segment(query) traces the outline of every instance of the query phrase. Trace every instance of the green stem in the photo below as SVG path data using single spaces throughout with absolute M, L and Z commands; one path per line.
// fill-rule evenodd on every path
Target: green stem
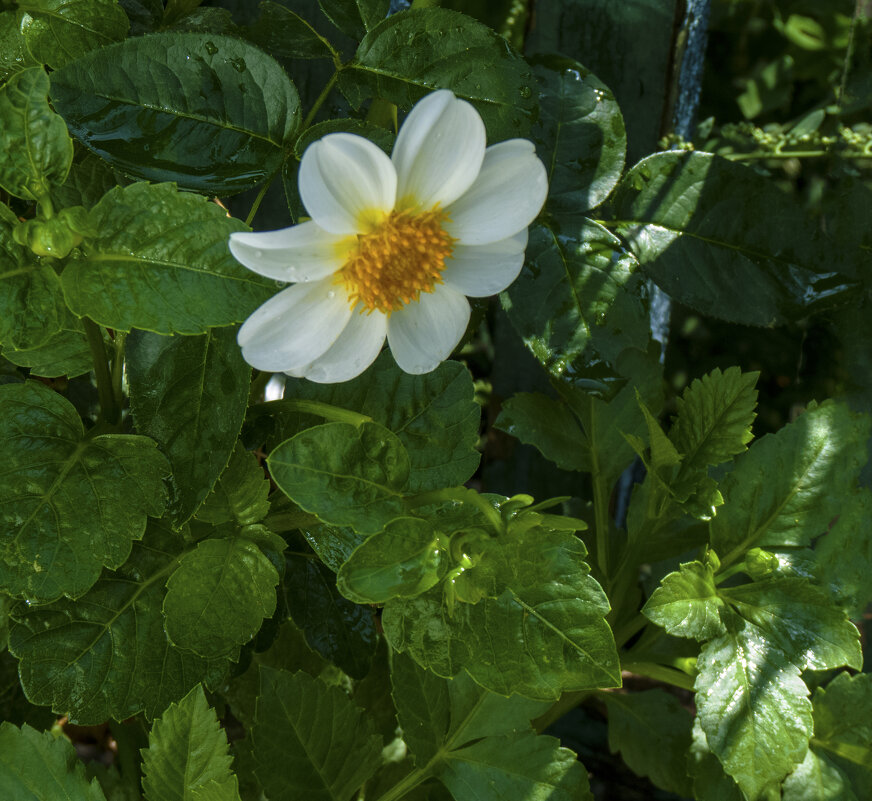
M 540 734 L 551 725 L 561 718 L 570 711 L 581 704 L 586 698 L 592 694 L 591 691 L 573 691 L 563 693 L 556 703 L 542 715 L 531 722 L 533 729 Z
M 112 391 L 116 407 L 120 412 L 123 408 L 124 403 L 123 392 L 123 382 L 124 360 L 126 333 L 117 331 L 116 330 L 114 342 L 114 356 L 111 373 L 112 379 Z
M 856 0 L 854 13 L 851 21 L 848 44 L 846 50 L 841 79 L 837 99 L 837 104 L 841 113 L 843 110 L 848 77 L 851 67 L 851 62 L 853 58 L 855 43 L 855 31 L 858 18 L 862 16 L 865 17 L 864 8 L 864 0 Z
M 255 199 L 245 221 L 245 225 L 250 227 L 251 224 L 265 196 L 275 177 L 279 173 L 275 173 L 268 178 L 267 178 Z
M 454 487 L 422 493 L 405 498 L 407 505 L 411 508 L 415 508 L 445 501 L 456 501 L 475 505 L 486 517 L 498 534 L 505 534 L 505 526 L 499 511 L 476 491 L 463 487 Z
M 102 421 L 113 426 L 117 424 L 120 414 L 120 410 L 115 401 L 115 396 L 113 392 L 113 381 L 110 371 L 101 327 L 85 316 L 82 321 L 93 359 Z
M 644 676 L 690 691 L 694 691 L 694 678 L 680 671 L 663 665 L 650 662 L 626 662 L 621 665 L 622 670 L 638 675 Z
M 719 585 L 734 575 L 741 572 L 745 571 L 745 563 L 743 561 L 725 569 L 718 573 L 715 581 L 716 585 Z
M 814 150 L 812 151 L 780 151 L 776 152 L 758 151 L 747 153 L 736 153 L 724 154 L 722 157 L 732 161 L 777 159 L 802 158 L 821 158 L 834 155 L 832 150 Z M 872 158 L 872 153 L 850 153 L 840 152 L 839 156 L 844 159 L 867 159 Z
M 343 422 L 358 426 L 367 422 L 374 422 L 371 417 L 322 402 L 310 400 L 286 398 L 262 404 L 258 404 L 252 408 L 271 409 L 278 409 L 315 415 L 334 422 Z
M 399 782 L 381 795 L 376 801 L 398 801 L 417 786 L 430 777 L 431 767 L 434 761 L 433 759 L 422 768 L 418 768 L 414 769 L 409 773 Z
M 323 104 L 335 85 L 342 69 L 342 64 L 336 64 L 336 70 L 322 90 L 304 120 L 301 127 L 300 132 L 305 131 L 311 124 L 317 112 Z

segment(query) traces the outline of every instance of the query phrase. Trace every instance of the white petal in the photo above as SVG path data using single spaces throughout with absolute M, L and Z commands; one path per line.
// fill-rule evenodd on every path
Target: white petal
M 316 383 L 337 383 L 347 381 L 359 375 L 370 366 L 378 355 L 384 342 L 387 328 L 387 316 L 377 311 L 370 314 L 360 313 L 359 306 L 352 314 L 348 324 L 333 345 L 320 357 L 308 365 L 294 372 L 297 377 L 304 377 Z
M 514 236 L 485 245 L 473 246 L 456 245 L 451 258 L 447 260 L 442 276 L 444 283 L 470 297 L 486 297 L 500 292 L 511 284 L 517 277 L 524 263 L 524 253 L 528 238 L 528 233 L 526 228 Z
M 440 90 L 429 95 L 416 104 L 401 127 L 391 157 L 398 174 L 397 199 L 400 208 L 429 209 L 438 204 L 444 207 L 454 201 L 469 189 L 479 172 L 485 152 L 486 136 L 484 124 L 475 108 L 466 101 L 458 99 L 448 90 Z
M 295 284 L 283 290 L 262 305 L 250 316 L 239 330 L 237 340 L 245 360 L 257 369 L 275 372 L 286 372 L 312 362 L 324 353 L 338 338 L 346 326 L 351 315 L 351 308 L 344 288 L 334 283 L 332 277 L 315 282 Z
M 437 285 L 432 293 L 422 293 L 419 302 L 413 302 L 392 313 L 388 319 L 387 334 L 389 344 L 397 364 L 406 372 L 412 374 L 423 374 L 433 370 L 450 355 L 464 334 L 470 317 L 470 306 L 463 294 L 444 285 Z
M 353 248 L 356 240 L 327 232 L 311 221 L 280 230 L 257 233 L 239 232 L 230 235 L 229 248 L 234 257 L 247 268 L 261 275 L 287 282 L 302 282 L 319 280 L 337 271 L 346 261 L 348 252 Z
M 444 228 L 463 245 L 478 245 L 492 243 L 512 236 L 528 226 L 538 214 L 544 203 L 548 190 L 546 167 L 536 155 L 534 145 L 527 140 L 514 139 L 489 147 L 486 152 L 480 173 L 469 190 L 447 209 L 450 219 Z
M 280 374 L 274 374 L 269 380 L 264 390 L 264 401 L 268 402 L 281 399 L 283 397 L 286 380 L 285 376 Z
M 326 231 L 336 234 L 364 233 L 371 224 L 393 209 L 396 196 L 396 171 L 389 157 L 373 143 L 360 136 L 344 133 L 335 133 L 326 136 L 310 145 L 303 154 L 299 171 L 299 191 L 306 209 L 315 222 Z

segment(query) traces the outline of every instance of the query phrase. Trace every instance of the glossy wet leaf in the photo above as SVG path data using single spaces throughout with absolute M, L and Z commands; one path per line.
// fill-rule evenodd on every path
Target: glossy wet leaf
M 359 40 L 387 16 L 390 5 L 389 0 L 326 0 L 319 0 L 319 6 L 324 14 L 340 31 L 354 39 Z
M 56 69 L 89 52 L 126 38 L 129 26 L 128 18 L 116 0 L 21 0 L 17 4 L 22 13 L 20 24 L 28 49 L 38 61 Z
M 6 81 L 9 77 L 30 67 L 39 66 L 39 64 L 27 49 L 24 38 L 21 33 L 16 11 L 12 10 L 5 10 L 0 13 L 0 84 Z
M 340 87 L 354 107 L 359 107 L 367 97 L 379 96 L 407 110 L 432 89 L 449 89 L 457 96 L 471 102 L 482 116 L 491 142 L 527 134 L 536 105 L 535 80 L 526 62 L 494 31 L 465 15 L 447 9 L 425 8 L 395 14 L 377 25 L 362 40 L 353 59 L 340 76 Z
M 661 584 L 650 597 L 643 608 L 643 614 L 654 623 L 665 628 L 669 634 L 679 637 L 692 637 L 701 641 L 712 639 L 723 634 L 725 630 L 720 618 L 720 610 L 725 606 L 718 594 L 711 567 L 698 561 L 681 564 L 678 571 L 672 572 L 662 579 Z
M 181 187 L 213 195 L 225 195 L 252 187 L 277 171 L 300 123 L 300 104 L 297 90 L 278 63 L 260 49 L 239 39 L 215 34 L 173 32 L 133 38 L 85 55 L 53 73 L 51 100 L 77 138 L 116 168 L 132 176 L 153 181 L 176 181 Z
M 84 259 L 71 262 L 61 276 L 67 301 L 74 313 L 87 317 L 116 330 L 129 331 L 132 327 L 163 334 L 201 334 L 215 326 L 226 326 L 242 321 L 274 292 L 274 284 L 243 268 L 230 254 L 226 244 L 231 232 L 243 230 L 243 224 L 227 216 L 221 208 L 193 194 L 180 192 L 171 184 L 136 183 L 124 188 L 113 188 L 91 212 L 100 235 L 84 244 Z
M 617 183 L 623 170 L 627 141 L 620 109 L 611 90 L 589 70 L 575 60 L 552 55 L 539 55 L 532 59 L 533 72 L 539 86 L 539 116 L 531 132 L 540 157 L 549 168 L 549 189 L 547 207 L 550 211 L 577 213 L 596 207 L 606 199 Z
M 222 471 L 214 487 L 196 514 L 197 519 L 214 525 L 235 521 L 240 527 L 260 522 L 269 512 L 270 504 L 267 499 L 270 489 L 270 484 L 256 456 L 247 450 L 237 440 L 226 468 Z
M 213 782 L 221 789 L 215 792 L 229 792 L 229 798 L 239 798 L 236 778 L 231 769 L 232 758 L 229 753 L 226 733 L 220 726 L 215 710 L 209 706 L 201 685 L 197 685 L 180 701 L 170 705 L 154 723 L 149 734 L 149 747 L 142 751 L 143 765 L 143 786 L 146 801 L 189 801 Z
M 275 588 L 279 581 L 279 573 L 256 543 L 241 535 L 224 538 L 207 539 L 180 558 L 178 565 L 167 581 L 162 610 L 165 618 L 165 630 L 171 642 L 177 647 L 208 659 L 233 656 L 240 646 L 251 640 L 260 628 L 264 619 L 272 616 L 276 606 Z
M 165 593 L 164 584 L 184 550 L 182 535 L 152 523 L 143 541 L 135 543 L 130 559 L 116 572 L 106 572 L 88 593 L 75 601 L 63 600 L 51 604 L 17 608 L 10 638 L 10 650 L 20 661 L 20 680 L 32 703 L 47 706 L 81 724 L 100 724 L 108 719 L 123 720 L 143 711 L 149 719 L 163 712 L 170 703 L 178 700 L 200 681 L 214 687 L 224 680 L 229 662 L 224 659 L 206 660 L 172 646 L 165 633 L 161 607 Z
M 0 479 L 0 515 L 3 521 L 0 543 L 0 579 L 7 594 L 48 602 L 64 595 L 75 597 L 87 591 L 99 577 L 102 567 L 116 568 L 129 557 L 132 541 L 143 537 L 147 516 L 160 516 L 167 500 L 163 481 L 169 467 L 151 439 L 136 435 L 106 434 L 87 438 L 77 411 L 67 400 L 38 382 L 0 386 L 0 439 L 4 472 Z
M 197 509 L 212 489 L 231 456 L 247 407 L 250 370 L 242 358 L 236 342 L 236 328 L 217 328 L 201 336 L 169 337 L 134 330 L 126 340 L 127 369 L 131 410 L 137 430 L 157 441 L 172 467 L 170 511 L 177 526 L 186 521 Z
M 752 169 L 707 153 L 670 151 L 647 157 L 625 175 L 613 199 L 618 233 L 626 239 L 648 275 L 674 299 L 702 313 L 736 323 L 762 326 L 780 324 L 806 315 L 817 305 L 845 293 L 861 270 L 856 251 L 840 248 L 836 241 L 826 240 L 793 199 Z
M 313 801 L 344 801 L 375 773 L 381 762 L 382 739 L 376 734 L 374 723 L 337 687 L 331 687 L 301 672 L 293 673 L 260 666 L 260 691 L 251 739 L 257 777 L 271 801 L 292 801 L 302 796 Z M 275 770 L 280 763 L 282 770 Z

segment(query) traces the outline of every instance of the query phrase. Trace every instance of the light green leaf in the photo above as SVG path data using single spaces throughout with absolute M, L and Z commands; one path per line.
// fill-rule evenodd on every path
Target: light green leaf
M 691 794 L 686 768 L 687 752 L 691 744 L 692 716 L 675 697 L 658 689 L 632 693 L 607 693 L 602 695 L 608 710 L 608 727 L 609 749 L 614 753 L 620 752 L 625 762 L 636 774 L 649 777 L 656 786 L 683 796 Z
M 42 384 L 29 382 L 0 386 L 0 460 L 4 466 L 0 481 L 0 518 L 3 522 L 0 543 L 0 582 L 7 593 L 40 601 L 55 600 L 62 595 L 79 596 L 96 582 L 102 567 L 118 568 L 130 555 L 132 541 L 143 537 L 147 515 L 159 517 L 166 503 L 163 480 L 169 467 L 152 440 L 142 436 L 105 434 L 86 438 L 79 414 L 68 401 Z
M 13 801 L 48 801 L 62 798 L 66 801 L 105 801 L 105 797 L 96 779 L 89 782 L 86 778 L 84 764 L 80 761 L 72 744 L 63 736 L 58 737 L 48 732 L 39 732 L 26 725 L 19 729 L 9 723 L 1 723 L 0 728 L 0 797 Z
M 238 38 L 214 34 L 169 32 L 131 38 L 81 57 L 53 73 L 51 99 L 75 136 L 114 167 L 130 175 L 152 181 L 175 181 L 182 187 L 212 195 L 225 195 L 251 188 L 278 171 L 284 157 L 284 149 L 291 146 L 300 123 L 300 103 L 297 90 L 277 61 L 258 48 Z
M 617 183 L 623 170 L 627 143 L 623 119 L 614 95 L 593 73 L 574 60 L 554 55 L 539 55 L 532 58 L 533 72 L 539 84 L 539 116 L 530 136 L 537 143 L 539 155 L 549 167 L 549 190 L 547 208 L 554 212 L 579 213 L 597 206 L 605 200 Z
M 710 747 L 750 801 L 761 798 L 774 781 L 780 783 L 804 758 L 812 732 L 812 715 L 807 689 L 799 675 L 799 670 L 775 644 L 767 640 L 758 628 L 740 619 L 731 619 L 727 633 L 703 646 L 697 665 L 699 672 L 695 683 L 697 712 Z
M 42 67 L 33 67 L 17 73 L 0 89 L 0 186 L 11 194 L 29 200 L 37 200 L 48 195 L 51 188 L 64 182 L 72 162 L 73 146 L 63 119 L 48 104 L 49 78 Z
M 435 370 L 425 375 L 410 375 L 400 369 L 386 350 L 367 371 L 357 378 L 341 384 L 316 384 L 309 381 L 288 378 L 284 397 L 320 401 L 368 415 L 397 435 L 408 453 L 410 462 L 408 492 L 419 492 L 463 484 L 473 475 L 479 464 L 480 455 L 476 450 L 481 411 L 474 399 L 473 380 L 467 368 L 455 361 L 445 361 Z M 284 438 L 298 432 L 299 418 L 290 418 L 287 426 L 283 421 L 282 403 L 278 401 L 267 405 L 267 410 L 274 408 L 278 413 L 278 428 Z M 307 425 L 314 424 L 315 418 L 308 417 Z M 433 437 L 432 432 L 437 430 L 440 436 Z
M 825 752 L 819 752 L 813 745 L 807 752 L 804 761 L 785 779 L 782 789 L 781 801 L 860 801 L 852 789 L 850 780 L 830 759 Z
M 448 557 L 443 542 L 447 543 L 430 521 L 417 518 L 402 517 L 388 523 L 382 531 L 375 534 L 358 546 L 341 568 L 337 576 L 337 586 L 344 596 L 358 603 L 384 603 L 394 597 L 413 597 L 433 587 L 449 568 Z
M 407 110 L 432 89 L 450 89 L 455 95 L 472 103 L 484 119 L 490 142 L 527 134 L 536 105 L 535 80 L 526 62 L 508 46 L 505 40 L 488 27 L 458 12 L 440 8 L 425 8 L 395 14 L 378 24 L 364 37 L 353 59 L 340 74 L 340 87 L 355 109 L 368 97 L 379 96 Z
M 777 545 L 805 545 L 825 531 L 851 493 L 859 471 L 866 459 L 866 441 L 869 435 L 869 418 L 851 412 L 845 404 L 828 401 L 819 406 L 812 406 L 794 422 L 754 443 L 750 450 L 736 459 L 735 467 L 719 486 L 726 503 L 711 523 L 711 542 L 725 566 L 754 546 Z
M 279 573 L 257 545 L 243 536 L 201 541 L 196 548 L 182 556 L 166 584 L 167 590 L 162 609 L 165 619 L 165 628 L 170 641 L 177 647 L 208 659 L 233 656 L 240 646 L 251 640 L 260 628 L 263 619 L 272 616 L 276 606 L 275 588 L 279 581 Z
M 489 799 L 524 799 L 528 801 L 592 801 L 587 773 L 574 752 L 560 747 L 557 739 L 527 731 L 496 737 L 489 737 L 462 749 L 449 752 L 440 767 L 437 775 L 457 801 L 485 801 Z
M 326 17 L 341 31 L 348 36 L 359 41 L 370 30 L 387 16 L 390 4 L 389 0 L 330 0 L 326 2 L 319 0 L 319 6 Z
M 135 183 L 127 187 L 111 189 L 92 212 L 99 236 L 84 243 L 85 259 L 69 262 L 61 278 L 69 307 L 79 316 L 87 316 L 107 327 L 128 332 L 133 327 L 162 334 L 203 334 L 212 326 L 226 326 L 242 321 L 274 292 L 275 285 L 240 266 L 230 254 L 227 243 L 230 233 L 244 229 L 242 223 L 226 216 L 222 209 L 195 195 L 178 191 L 170 184 Z
M 375 533 L 393 519 L 404 514 L 403 491 L 407 484 L 409 475 L 409 457 L 399 438 L 388 429 L 376 423 L 362 423 L 359 427 L 346 423 L 333 422 L 307 429 L 274 449 L 267 460 L 272 478 L 283 492 L 302 508 L 328 524 L 353 526 L 358 533 Z
M 523 442 L 534 446 L 548 459 L 564 470 L 590 471 L 589 443 L 577 421 L 565 404 L 538 393 L 527 393 L 521 392 L 514 395 L 502 403 L 501 410 L 494 426 L 505 431 Z
M 680 637 L 692 637 L 701 641 L 709 640 L 724 634 L 725 629 L 720 617 L 720 611 L 725 605 L 718 595 L 718 591 L 715 585 L 711 566 L 698 561 L 681 564 L 679 570 L 667 575 L 643 607 L 642 613 L 654 623 L 666 629 L 669 634 Z
M 265 0 L 259 4 L 259 14 L 255 21 L 245 29 L 246 37 L 273 56 L 279 58 L 302 59 L 331 59 L 338 54 L 326 39 L 322 36 L 302 17 L 290 9 L 270 0 Z
M 143 785 L 146 801 L 195 801 L 197 794 L 213 783 L 220 788 L 228 788 L 231 798 L 239 799 L 236 779 L 231 770 L 232 758 L 229 753 L 226 735 L 220 726 L 214 709 L 210 708 L 201 685 L 197 685 L 180 701 L 171 705 L 154 723 L 149 736 L 149 747 L 142 750 L 143 766 Z M 211 796 L 217 799 L 225 796 Z
M 269 513 L 270 503 L 267 499 L 270 489 L 270 483 L 254 454 L 244 448 L 241 442 L 237 441 L 229 462 L 219 477 L 213 489 L 196 513 L 197 519 L 215 525 L 235 521 L 240 527 L 260 522 Z
M 115 573 L 105 573 L 86 595 L 76 601 L 63 600 L 47 605 L 26 607 L 19 605 L 14 614 L 15 624 L 10 634 L 10 651 L 18 658 L 21 683 L 32 703 L 47 706 L 81 724 L 100 724 L 110 718 L 120 721 L 142 712 L 150 719 L 159 714 L 172 702 L 180 699 L 201 680 L 213 688 L 225 679 L 228 660 L 205 660 L 173 647 L 166 637 L 161 611 L 166 577 L 171 573 L 184 549 L 181 536 L 152 522 L 142 543 L 135 543 L 130 559 Z
M 40 344 L 33 347 L 22 347 L 17 349 L 11 345 L 3 347 L 2 356 L 14 364 L 29 368 L 31 376 L 52 377 L 67 376 L 72 378 L 89 372 L 93 369 L 93 357 L 80 321 L 63 306 L 62 311 L 62 318 L 61 328 Z M 56 291 L 61 290 L 59 282 L 53 282 Z M 34 308 L 26 306 L 21 307 L 32 313 Z
M 671 151 L 649 156 L 629 171 L 622 180 L 613 199 L 618 231 L 627 241 L 648 274 L 674 299 L 705 314 L 741 324 L 774 325 L 807 315 L 817 302 L 831 298 L 851 285 L 845 278 L 833 275 L 834 269 L 849 277 L 862 271 L 857 253 L 823 237 L 794 200 L 751 168 L 707 153 Z
M 769 643 L 775 643 L 799 669 L 825 670 L 848 666 L 860 671 L 863 663 L 859 632 L 825 592 L 804 579 L 786 577 L 751 583 L 720 590 L 721 597 L 733 606 L 740 615 L 758 627 Z
M 209 493 L 230 459 L 245 415 L 251 373 L 238 348 L 235 328 L 218 328 L 196 337 L 167 337 L 134 330 L 126 340 L 126 356 L 131 410 L 137 430 L 155 439 L 168 458 L 173 470 L 171 483 L 173 490 L 170 507 L 175 524 L 180 525 L 194 513 Z
M 260 666 L 260 694 L 257 701 L 256 719 L 250 735 L 258 779 L 271 801 L 293 801 L 302 797 L 316 801 L 347 801 L 358 788 L 374 774 L 381 762 L 382 741 L 372 721 L 337 687 L 330 687 L 300 671 L 294 674 Z
M 116 0 L 18 0 L 17 4 L 21 13 L 20 26 L 29 50 L 40 62 L 56 69 L 91 51 L 126 38 L 129 26 L 128 18 Z
M 645 349 L 649 338 L 648 315 L 643 301 L 644 281 L 635 258 L 621 248 L 620 240 L 602 226 L 583 217 L 564 214 L 532 226 L 526 253 L 526 263 L 519 277 L 500 298 L 514 327 L 538 361 L 555 376 L 562 377 L 575 361 L 598 356 L 613 363 L 626 348 Z

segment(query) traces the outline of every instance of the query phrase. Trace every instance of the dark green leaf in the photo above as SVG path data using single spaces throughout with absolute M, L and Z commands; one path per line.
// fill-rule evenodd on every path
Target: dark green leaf
M 777 785 L 803 760 L 812 732 L 812 715 L 807 689 L 799 675 L 799 670 L 777 646 L 767 640 L 758 628 L 740 619 L 733 619 L 726 634 L 705 644 L 698 659 L 698 675 L 695 683 L 697 712 L 709 746 L 750 801 L 763 797 L 773 784 Z
M 69 313 L 65 306 L 61 282 L 56 272 L 47 264 L 38 264 L 36 258 L 24 248 L 12 241 L 11 229 L 0 219 L 0 254 L 3 258 L 0 264 L 0 342 L 14 349 L 40 348 L 59 332 Z
M 81 724 L 100 724 L 108 719 L 123 720 L 143 711 L 150 719 L 164 711 L 169 704 L 181 698 L 201 680 L 214 687 L 224 680 L 228 664 L 227 660 L 205 660 L 171 646 L 165 634 L 161 611 L 165 580 L 175 567 L 183 550 L 182 537 L 153 522 L 143 542 L 134 544 L 131 558 L 115 573 L 105 573 L 86 595 L 76 601 L 64 600 L 48 605 L 17 608 L 10 638 L 10 651 L 20 660 L 20 680 L 32 703 L 47 706 Z
M 799 206 L 769 180 L 758 175 L 753 169 L 706 153 L 670 151 L 648 157 L 634 167 L 621 181 L 613 202 L 619 233 L 626 238 L 648 275 L 674 299 L 705 314 L 742 324 L 761 325 L 780 324 L 807 314 L 817 302 L 841 293 L 850 283 L 832 272 L 835 266 L 844 275 L 854 275 L 861 271 L 856 252 L 841 249 L 834 241 L 825 240 Z
M 64 184 L 53 188 L 51 195 L 52 202 L 56 208 L 64 208 L 72 206 L 83 206 L 89 209 L 96 205 L 106 192 L 117 184 L 114 171 L 100 158 L 83 148 L 79 148 Z
M 246 30 L 246 37 L 276 58 L 331 59 L 338 55 L 327 40 L 316 31 L 306 20 L 290 9 L 270 0 L 265 0 L 259 4 L 259 14 L 257 18 Z
M 42 67 L 33 67 L 17 73 L 0 89 L 0 186 L 10 194 L 30 200 L 37 200 L 48 195 L 51 188 L 64 182 L 72 162 L 73 146 L 63 119 L 51 109 L 48 102 L 49 78 Z
M 319 0 L 319 6 L 326 17 L 341 31 L 348 36 L 359 41 L 369 31 L 387 16 L 391 0 L 330 0 L 326 2 Z
M 395 138 L 395 134 L 386 128 L 364 121 L 351 118 L 325 120 L 315 124 L 304 130 L 294 144 L 294 153 L 297 159 L 301 159 L 303 154 L 308 146 L 315 141 L 330 133 L 345 132 L 362 136 L 372 141 L 390 155 Z
M 746 801 L 746 798 L 733 779 L 725 773 L 722 765 L 709 747 L 698 717 L 694 721 L 692 733 L 692 741 L 687 760 L 687 771 L 692 782 L 694 798 L 704 801 Z
M 129 25 L 128 18 L 116 0 L 18 0 L 17 4 L 23 15 L 20 21 L 21 29 L 29 50 L 38 61 L 56 69 L 89 52 L 125 38 Z
M 1 723 L 0 728 L 0 797 L 13 801 L 47 801 L 61 798 L 65 801 L 106 801 L 97 779 L 88 782 L 83 764 L 79 759 L 72 744 L 63 736 L 57 737 L 51 732 L 39 732 L 26 725 L 19 729 L 9 723 Z
M 674 636 L 691 637 L 703 641 L 722 635 L 725 630 L 720 618 L 720 609 L 724 606 L 715 585 L 711 566 L 696 561 L 681 565 L 679 570 L 668 574 L 644 606 L 642 614 Z
M 602 694 L 608 710 L 609 749 L 614 753 L 620 752 L 627 765 L 637 774 L 649 777 L 656 786 L 679 795 L 690 795 L 690 788 L 686 769 L 687 753 L 691 743 L 692 716 L 679 702 L 676 697 L 656 689 L 631 694 L 617 693 Z
M 165 619 L 165 628 L 170 641 L 177 647 L 208 659 L 230 657 L 237 652 L 239 647 L 252 639 L 259 629 L 264 618 L 272 617 L 276 604 L 275 588 L 279 581 L 279 574 L 257 544 L 242 536 L 205 540 L 182 557 L 166 584 L 167 590 L 162 609 Z
M 21 32 L 16 11 L 8 10 L 0 12 L 0 84 L 4 83 L 9 77 L 32 66 L 40 65 L 27 49 L 24 38 Z
M 609 88 L 587 69 L 576 61 L 558 56 L 536 56 L 532 61 L 534 74 L 539 84 L 539 116 L 531 136 L 538 146 L 538 153 L 549 167 L 549 193 L 547 206 L 551 211 L 577 213 L 596 207 L 606 199 L 617 183 L 623 170 L 627 143 L 623 119 L 617 103 Z
M 481 114 L 487 128 L 489 141 L 496 141 L 526 134 L 537 103 L 533 88 L 535 80 L 526 62 L 508 46 L 505 40 L 486 26 L 458 12 L 439 8 L 426 8 L 395 14 L 380 23 L 365 36 L 349 66 L 340 74 L 340 87 L 354 107 L 359 107 L 367 97 L 379 96 L 407 110 L 430 90 L 440 88 L 450 89 L 455 95 L 471 102 Z
M 525 265 L 519 277 L 501 297 L 509 318 L 531 352 L 544 367 L 557 377 L 572 375 L 572 363 L 585 357 L 601 357 L 613 363 L 626 348 L 645 349 L 649 338 L 648 316 L 643 302 L 644 280 L 634 256 L 621 249 L 620 240 L 600 225 L 586 218 L 565 216 L 532 226 Z
M 342 565 L 350 556 L 353 551 L 366 539 L 366 535 L 360 534 L 347 527 L 335 527 L 316 523 L 312 525 L 307 523 L 301 530 L 307 541 L 323 563 L 331 569 L 334 573 L 338 572 Z
M 174 181 L 185 188 L 210 194 L 227 194 L 250 188 L 277 172 L 301 122 L 298 92 L 278 63 L 260 49 L 237 38 L 205 33 L 161 33 L 129 39 L 83 56 L 52 74 L 52 101 L 73 132 L 87 147 L 127 174 L 153 181 Z
M 3 347 L 2 354 L 4 358 L 17 365 L 29 368 L 31 376 L 52 377 L 64 376 L 73 377 L 87 373 L 93 369 L 93 357 L 80 321 L 64 307 L 61 328 L 37 346 L 16 348 L 12 346 Z M 32 307 L 23 306 L 31 316 L 34 311 Z M 55 289 L 60 289 L 59 281 Z
M 284 493 L 302 508 L 328 524 L 353 526 L 359 533 L 374 533 L 405 512 L 402 492 L 408 483 L 409 471 L 409 457 L 399 438 L 388 429 L 376 423 L 364 423 L 359 426 L 336 422 L 307 429 L 274 449 L 267 460 L 272 478 Z
M 247 407 L 250 372 L 235 341 L 235 328 L 211 329 L 201 337 L 167 337 L 134 330 L 127 339 L 126 349 L 131 411 L 138 431 L 156 440 L 168 458 L 173 469 L 172 484 L 174 490 L 170 507 L 176 525 L 180 525 L 194 513 L 209 493 L 230 459 Z
M 203 0 L 167 0 L 163 16 L 164 24 L 170 24 L 192 13 L 199 7 Z
M 67 302 L 77 315 L 90 317 L 104 326 L 127 332 L 134 327 L 163 334 L 203 334 L 212 326 L 225 326 L 242 321 L 274 292 L 275 285 L 237 264 L 226 246 L 231 232 L 243 230 L 243 224 L 226 216 L 222 209 L 193 194 L 180 192 L 171 184 L 136 183 L 124 188 L 113 188 L 91 212 L 100 235 L 84 244 L 85 259 L 68 263 L 62 278 Z
M 240 527 L 260 522 L 269 512 L 270 504 L 267 498 L 270 488 L 268 479 L 253 453 L 245 450 L 241 443 L 237 441 L 227 466 L 221 474 L 211 493 L 196 513 L 197 519 L 215 525 L 235 521 Z
M 4 590 L 10 594 L 43 601 L 53 600 L 65 594 L 74 597 L 86 592 L 97 579 L 103 566 L 118 568 L 130 555 L 132 541 L 143 537 L 147 515 L 159 516 L 165 507 L 164 479 L 169 467 L 152 440 L 140 436 L 107 434 L 86 438 L 78 413 L 70 403 L 41 383 L 29 382 L 0 386 L 0 438 L 4 468 L 0 491 L 3 525 L 0 577 Z
M 220 726 L 214 709 L 210 708 L 201 685 L 197 685 L 180 701 L 171 705 L 154 723 L 149 736 L 149 748 L 142 750 L 143 766 L 143 785 L 146 801 L 188 801 L 194 798 L 197 791 L 209 786 L 213 782 L 230 792 L 229 797 L 238 799 L 237 781 L 231 770 L 232 759 L 229 754 L 226 735 Z M 217 801 L 225 796 L 210 795 Z
M 408 656 L 401 653 L 394 653 L 391 662 L 391 677 L 392 695 L 397 711 L 397 718 L 403 731 L 403 738 L 409 748 L 418 767 L 423 767 L 438 753 L 448 733 L 450 724 L 449 681 L 420 666 Z
M 261 691 L 257 703 L 256 719 L 251 735 L 257 777 L 271 801 L 291 801 L 303 797 L 312 801 L 345 801 L 376 771 L 381 761 L 382 741 L 370 719 L 348 699 L 344 691 L 337 687 L 330 687 L 300 671 L 294 674 L 260 666 Z

